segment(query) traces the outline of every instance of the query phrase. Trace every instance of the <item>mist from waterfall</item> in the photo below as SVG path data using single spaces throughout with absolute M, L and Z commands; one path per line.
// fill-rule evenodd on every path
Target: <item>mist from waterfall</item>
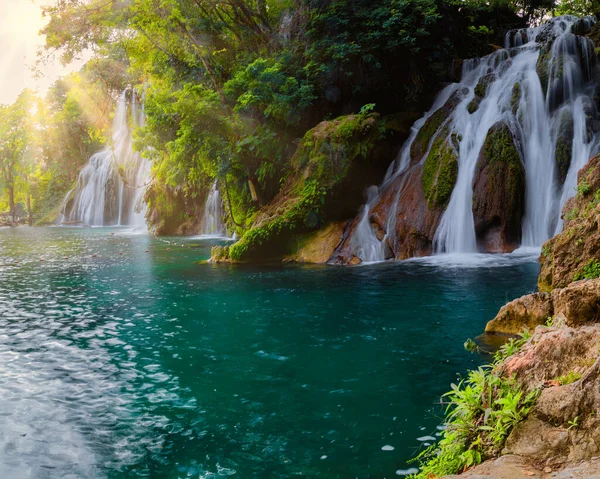
M 120 96 L 112 125 L 112 142 L 106 149 L 93 155 L 80 173 L 75 189 L 68 193 L 64 201 L 61 224 L 81 224 L 93 226 L 133 226 L 146 228 L 145 216 L 147 206 L 144 201 L 146 184 L 149 180 L 151 165 L 141 154 L 133 149 L 133 130 L 144 125 L 145 119 L 144 106 L 133 89 L 128 87 Z
M 476 165 L 489 131 L 499 121 L 509 126 L 525 170 L 525 209 L 521 228 L 521 246 L 539 247 L 562 228 L 561 211 L 566 201 L 576 193 L 577 173 L 600 149 L 600 139 L 594 95 L 593 70 L 595 63 L 594 45 L 589 39 L 572 33 L 573 26 L 579 21 L 588 28 L 596 21 L 589 17 L 582 19 L 572 16 L 561 16 L 538 27 L 508 32 L 504 47 L 483 58 L 463 61 L 461 81 L 448 86 L 440 92 L 432 108 L 415 124 L 397 159 L 392 163 L 381 186 L 370 188 L 352 239 L 357 256 L 364 262 L 382 261 L 391 256 L 386 250 L 395 240 L 396 209 L 403 187 L 404 178 L 388 213 L 384 239 L 378 238 L 369 220 L 370 211 L 377 205 L 382 191 L 401 175 L 411 175 L 411 146 L 427 119 L 443 106 L 452 95 L 460 92 L 463 96 L 449 116 L 429 140 L 429 148 L 418 165 L 422 165 L 427 157 L 435 136 L 445 128 L 457 144 L 458 174 L 454 188 L 433 239 L 434 253 L 470 253 L 478 251 L 473 212 L 473 184 Z M 569 126 L 567 142 L 571 152 L 568 170 L 561 175 L 557 168 L 556 149 L 562 133 L 564 142 L 565 123 Z M 487 80 L 487 89 L 474 112 L 469 112 L 469 104 L 476 99 L 475 89 L 482 80 Z M 540 68 L 546 75 L 537 74 Z

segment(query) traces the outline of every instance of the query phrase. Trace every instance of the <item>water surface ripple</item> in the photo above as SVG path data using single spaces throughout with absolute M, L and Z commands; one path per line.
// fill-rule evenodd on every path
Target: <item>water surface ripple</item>
M 533 256 L 415 261 L 348 268 L 326 267 L 260 267 L 195 264 L 209 255 L 210 243 L 198 240 L 156 239 L 121 229 L 23 228 L 0 230 L 0 478 L 216 478 L 226 476 L 245 478 L 390 478 L 405 474 L 411 466 L 406 460 L 437 437 L 440 409 L 434 403 L 458 373 L 483 361 L 463 350 L 463 341 L 477 335 L 504 302 L 534 289 L 538 268 Z

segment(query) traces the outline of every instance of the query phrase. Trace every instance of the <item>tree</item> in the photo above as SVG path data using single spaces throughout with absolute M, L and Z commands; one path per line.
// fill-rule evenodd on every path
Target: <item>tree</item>
M 18 174 L 23 166 L 27 149 L 31 140 L 31 125 L 32 109 L 34 105 L 34 97 L 31 91 L 26 89 L 20 94 L 15 103 L 9 106 L 0 106 L 0 171 L 4 184 L 8 190 L 9 202 L 9 214 L 15 222 L 15 189 Z
M 556 11 L 557 15 L 572 14 L 581 17 L 589 15 L 595 15 L 600 17 L 600 2 L 597 0 L 560 0 L 560 2 L 557 6 Z

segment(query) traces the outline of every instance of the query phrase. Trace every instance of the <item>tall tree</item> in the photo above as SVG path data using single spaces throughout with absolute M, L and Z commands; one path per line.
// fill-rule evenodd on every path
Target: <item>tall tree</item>
M 4 184 L 8 191 L 9 203 L 9 214 L 15 222 L 15 189 L 17 177 L 25 159 L 25 155 L 31 139 L 31 125 L 32 109 L 34 105 L 34 97 L 31 91 L 26 89 L 20 94 L 15 103 L 9 106 L 0 106 L 0 171 Z

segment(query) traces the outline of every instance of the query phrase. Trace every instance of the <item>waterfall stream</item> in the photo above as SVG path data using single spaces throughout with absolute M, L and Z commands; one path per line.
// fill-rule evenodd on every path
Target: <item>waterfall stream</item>
M 600 124 L 594 98 L 597 86 L 593 80 L 596 57 L 593 43 L 588 38 L 574 34 L 575 27 L 589 28 L 595 21 L 589 17 L 582 19 L 572 16 L 561 16 L 538 27 L 508 32 L 504 47 L 483 58 L 463 61 L 461 81 L 448 86 L 440 92 L 432 108 L 414 126 L 397 159 L 391 164 L 383 183 L 378 189 L 371 188 L 351 239 L 356 256 L 365 262 L 382 261 L 392 256 L 386 250 L 394 241 L 397 203 L 412 168 L 423 165 L 436 135 L 447 130 L 457 157 L 458 171 L 454 187 L 433 238 L 433 251 L 437 253 L 469 253 L 479 251 L 473 212 L 473 183 L 477 163 L 491 128 L 500 122 L 509 128 L 525 172 L 525 203 L 521 226 L 521 246 L 538 247 L 562 228 L 561 211 L 567 199 L 576 193 L 577 173 L 600 148 Z M 463 96 L 429 141 L 429 149 L 416 166 L 411 156 L 411 146 L 425 122 L 453 96 L 459 93 Z M 387 225 L 384 238 L 376 234 L 370 220 L 371 212 L 399 175 L 405 175 L 397 187 L 395 199 L 387 211 Z M 558 150 L 568 152 L 563 172 L 557 165 Z M 471 107 L 477 101 L 476 111 Z
M 79 223 L 92 226 L 121 226 L 128 225 L 146 228 L 145 220 L 146 206 L 144 202 L 145 185 L 150 175 L 150 162 L 142 157 L 140 153 L 133 149 L 133 131 L 144 124 L 145 118 L 143 102 L 139 101 L 134 90 L 128 87 L 120 96 L 112 125 L 112 142 L 106 149 L 93 155 L 80 173 L 75 189 L 68 193 L 64 202 L 61 224 L 74 224 Z
M 211 189 L 208 194 L 205 204 L 203 218 L 201 226 L 201 235 L 207 237 L 227 237 L 228 233 L 222 217 L 223 209 L 223 205 L 221 196 L 217 181 L 215 180 L 212 185 Z

